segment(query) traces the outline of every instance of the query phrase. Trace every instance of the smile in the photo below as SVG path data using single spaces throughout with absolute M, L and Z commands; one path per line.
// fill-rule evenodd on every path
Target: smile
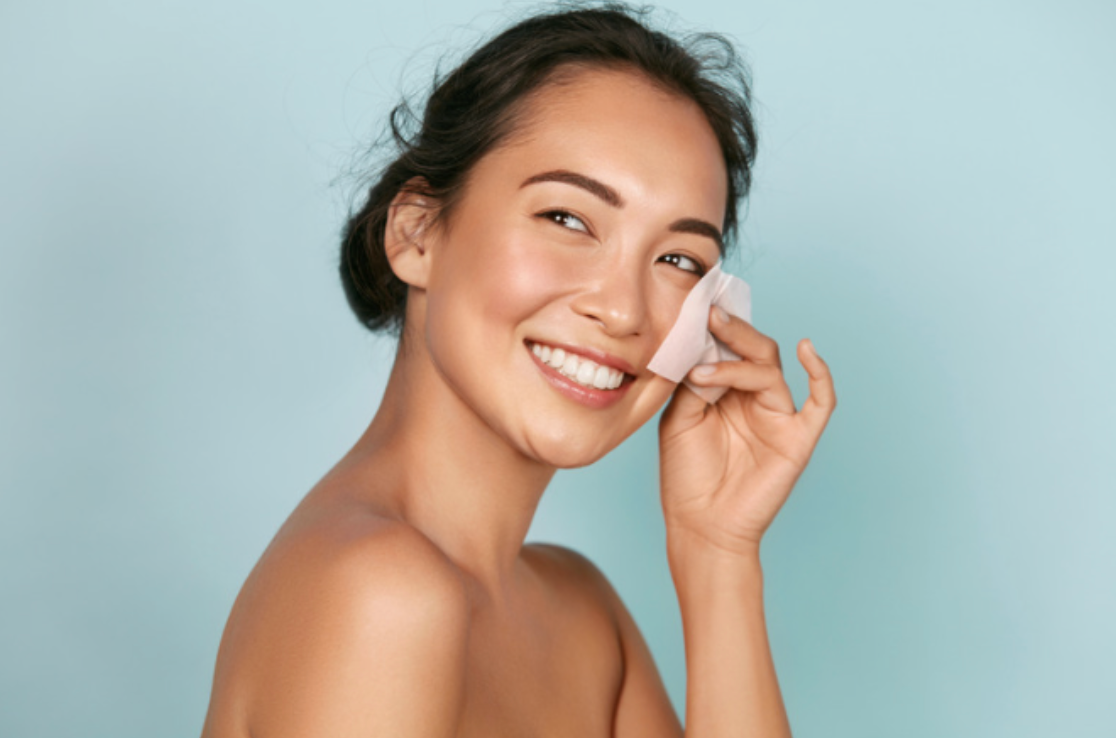
M 620 387 L 626 375 L 622 371 L 599 364 L 587 358 L 562 349 L 529 341 L 530 350 L 541 361 L 574 382 L 586 388 L 601 390 L 614 390 Z

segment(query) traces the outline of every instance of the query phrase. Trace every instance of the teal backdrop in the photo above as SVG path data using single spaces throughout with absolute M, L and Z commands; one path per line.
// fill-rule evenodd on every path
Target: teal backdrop
M 788 347 L 809 335 L 835 373 L 840 403 L 815 458 L 766 538 L 763 551 L 770 636 L 788 712 L 798 738 L 1106 737 L 1116 735 L 1116 485 L 1113 481 L 1116 235 L 1116 4 L 1097 1 L 694 0 L 667 4 L 679 26 L 721 30 L 739 41 L 752 65 L 762 142 L 736 270 L 753 286 L 755 324 L 782 343 L 792 386 L 802 400 L 805 376 Z M 142 738 L 199 734 L 221 629 L 239 586 L 286 514 L 360 434 L 377 406 L 393 347 L 363 332 L 347 310 L 335 273 L 336 243 L 360 154 L 401 92 L 425 86 L 435 65 L 530 6 L 462 0 L 402 3 L 169 1 L 7 2 L 0 9 L 0 731 L 6 737 Z M 680 621 L 666 564 L 656 482 L 654 427 L 648 426 L 605 460 L 587 469 L 560 473 L 542 504 L 530 538 L 564 543 L 588 554 L 608 574 L 643 629 L 680 713 L 686 688 Z

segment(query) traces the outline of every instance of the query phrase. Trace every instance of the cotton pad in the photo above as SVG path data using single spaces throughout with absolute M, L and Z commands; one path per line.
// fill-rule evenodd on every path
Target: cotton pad
M 749 285 L 742 280 L 721 270 L 719 261 L 693 288 L 684 302 L 677 320 L 648 365 L 649 370 L 673 382 L 682 382 L 691 369 L 698 365 L 741 358 L 713 336 L 708 327 L 710 308 L 715 304 L 731 314 L 751 323 L 751 297 Z M 728 389 L 724 387 L 704 387 L 685 381 L 685 385 L 709 403 L 715 403 Z

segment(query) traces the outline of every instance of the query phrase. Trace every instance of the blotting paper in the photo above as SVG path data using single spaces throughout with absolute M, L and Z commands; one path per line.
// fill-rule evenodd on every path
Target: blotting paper
M 708 327 L 710 309 L 715 304 L 731 314 L 751 323 L 751 290 L 746 282 L 721 270 L 719 261 L 693 288 L 684 302 L 677 320 L 648 365 L 649 370 L 673 382 L 681 382 L 709 403 L 715 403 L 729 388 L 723 387 L 703 387 L 684 380 L 691 369 L 698 365 L 741 358 L 713 336 Z

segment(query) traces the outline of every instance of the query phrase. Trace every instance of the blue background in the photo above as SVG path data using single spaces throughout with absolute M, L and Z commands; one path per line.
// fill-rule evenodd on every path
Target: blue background
M 687 3 L 684 24 L 730 33 L 752 62 L 763 142 L 737 269 L 754 287 L 756 325 L 781 342 L 799 401 L 806 383 L 789 347 L 809 335 L 836 374 L 840 404 L 812 464 L 768 534 L 763 551 L 771 641 L 792 725 L 798 737 L 1109 736 L 1116 734 L 1116 489 L 1106 454 L 1113 447 L 1116 242 L 1116 6 L 1101 1 L 777 2 Z M 437 0 L 401 3 L 4 2 L 0 16 L 0 735 L 131 738 L 199 733 L 222 625 L 241 582 L 288 511 L 361 433 L 376 408 L 391 358 L 391 344 L 365 334 L 349 314 L 335 275 L 336 243 L 351 187 L 345 176 L 403 89 L 421 89 L 445 49 L 464 49 L 523 7 Z M 654 427 L 648 426 L 605 460 L 589 469 L 560 473 L 543 502 L 530 538 L 562 542 L 588 553 L 610 577 L 645 632 L 679 710 L 686 692 L 680 622 L 666 565 L 656 485 Z

